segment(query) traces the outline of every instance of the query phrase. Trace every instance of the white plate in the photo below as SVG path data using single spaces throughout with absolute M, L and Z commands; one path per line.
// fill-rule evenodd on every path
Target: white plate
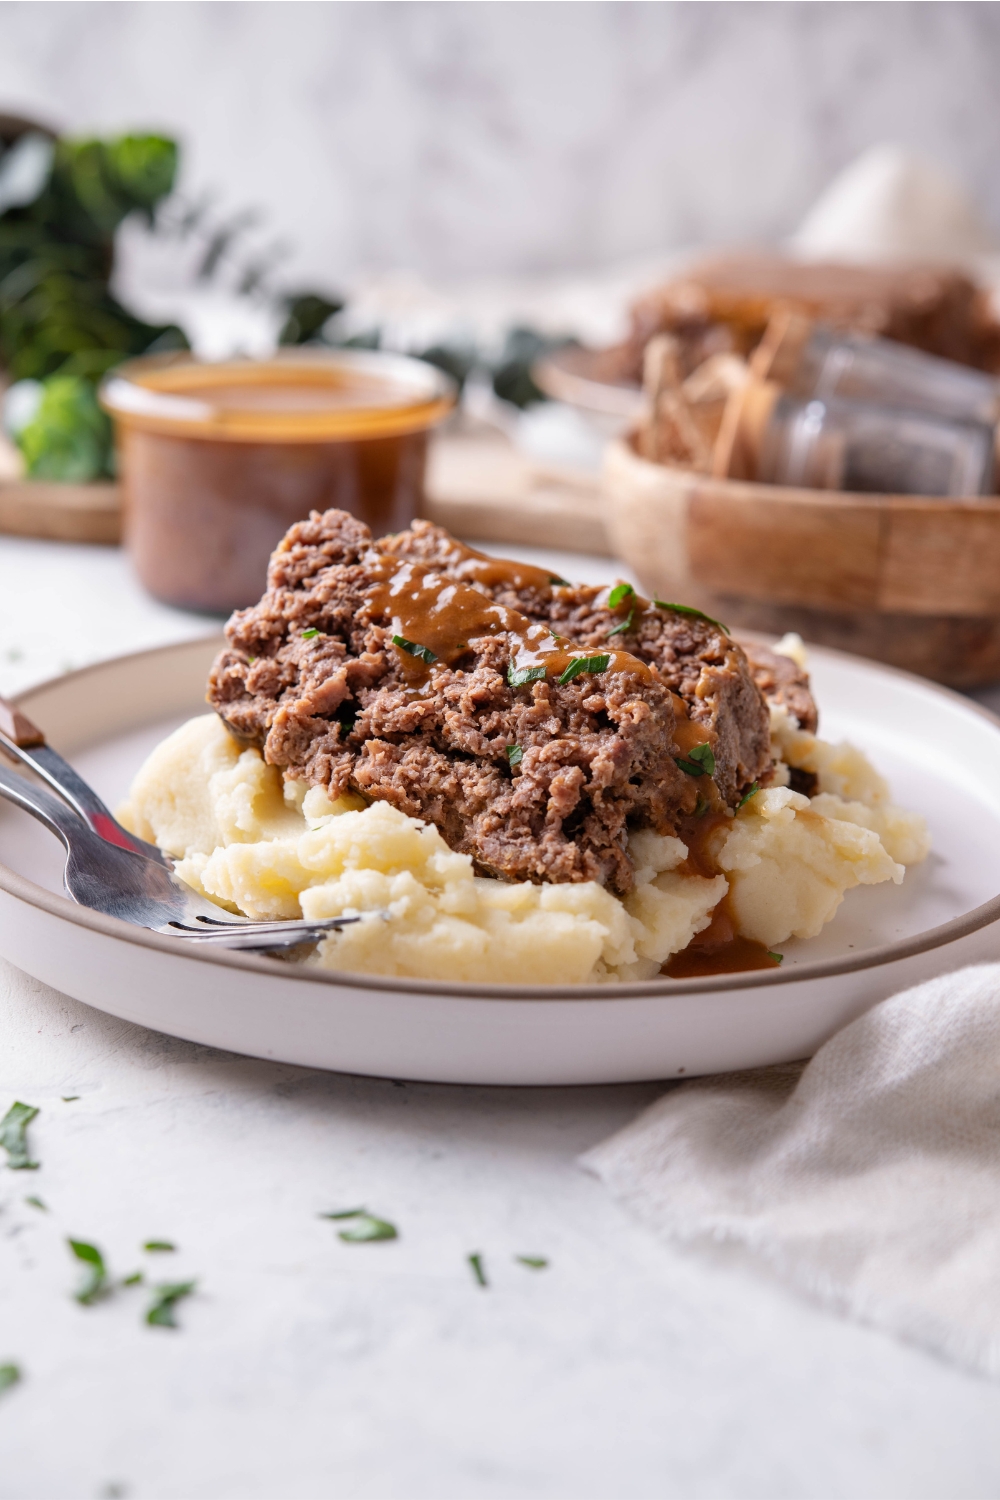
M 28 816 L 0 802 L 0 952 L 30 974 L 101 1010 L 173 1035 L 252 1055 L 349 1072 L 463 1083 L 565 1084 L 663 1078 L 746 1067 L 807 1056 L 833 1031 L 880 999 L 910 984 L 963 965 L 1000 956 L 1000 722 L 967 700 L 914 677 L 818 648 L 810 659 L 825 738 L 851 738 L 889 776 L 896 799 L 928 817 L 935 850 L 903 883 L 851 891 L 833 924 L 812 942 L 788 945 L 782 970 L 686 981 L 657 980 L 629 986 L 549 989 L 457 985 L 316 972 L 268 958 L 192 951 L 181 943 L 79 908 L 62 895 L 60 844 Z M 128 656 L 60 678 L 21 696 L 21 703 L 113 806 L 148 750 L 178 722 L 204 709 L 204 684 L 217 639 Z

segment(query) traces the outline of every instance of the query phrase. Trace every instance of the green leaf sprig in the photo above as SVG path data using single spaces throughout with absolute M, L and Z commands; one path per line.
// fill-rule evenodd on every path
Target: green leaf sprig
M 393 634 L 391 638 L 393 644 L 409 654 L 424 661 L 428 665 L 432 664 L 438 660 L 437 656 L 426 647 L 411 641 L 401 635 Z
M 676 764 L 687 774 L 697 777 L 705 774 L 714 775 L 716 767 L 716 762 L 713 750 L 709 744 L 705 743 L 694 746 L 685 756 L 676 758 Z
M 507 679 L 510 686 L 514 688 L 521 687 L 538 680 L 544 679 L 546 675 L 546 669 L 544 665 L 516 669 L 512 662 L 508 668 Z
M 510 766 L 513 768 L 520 764 L 523 758 L 523 748 L 516 744 L 506 746 L 506 755 Z
M 67 1242 L 73 1254 L 84 1266 L 84 1273 L 80 1283 L 73 1295 L 81 1305 L 90 1306 L 106 1291 L 107 1273 L 105 1262 L 100 1250 L 92 1244 L 69 1238 Z
M 604 654 L 574 658 L 557 679 L 558 685 L 565 685 L 580 675 L 587 673 L 599 674 L 606 671 L 610 663 L 610 654 Z
M 608 608 L 613 610 L 626 600 L 635 598 L 635 590 L 631 584 L 623 582 L 618 584 L 611 590 L 608 600 Z
M 194 1293 L 197 1285 L 196 1279 L 185 1282 L 161 1284 L 154 1289 L 154 1299 L 145 1316 L 146 1323 L 151 1326 L 175 1329 L 179 1326 L 174 1317 L 176 1303 Z
M 617 635 L 629 632 L 633 624 L 635 613 L 634 608 L 629 610 L 627 616 L 615 626 L 608 630 L 606 639 L 610 639 Z
M 321 633 L 317 627 L 311 627 L 301 631 L 301 638 L 306 641 L 311 640 L 319 636 Z
M 784 955 L 770 950 L 768 950 L 768 956 L 774 960 L 779 966 L 783 961 Z
M 695 608 L 681 604 L 654 599 L 653 602 L 658 608 L 701 620 L 720 630 L 728 636 L 731 632 L 723 623 Z
M 479 1251 L 468 1254 L 467 1259 L 475 1280 L 481 1288 L 487 1288 L 489 1284 L 486 1273 L 483 1255 Z
M 26 1131 L 28 1125 L 39 1115 L 39 1108 L 16 1100 L 0 1122 L 0 1144 L 7 1153 L 9 1167 L 14 1170 L 27 1169 L 32 1170 L 37 1169 L 39 1163 L 30 1159 Z
M 738 804 L 737 812 L 760 791 L 759 783 L 754 782 L 744 794 Z

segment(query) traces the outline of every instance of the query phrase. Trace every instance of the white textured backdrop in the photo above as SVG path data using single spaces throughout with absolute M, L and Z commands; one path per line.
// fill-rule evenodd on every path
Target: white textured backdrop
M 179 133 L 185 144 L 184 183 L 188 189 L 218 188 L 228 206 L 264 205 L 272 231 L 295 243 L 294 275 L 331 282 L 406 265 L 431 276 L 586 269 L 687 244 L 784 235 L 835 171 L 866 146 L 886 139 L 926 154 L 972 188 L 990 221 L 1000 226 L 999 6 L 994 4 L 454 3 L 94 3 L 0 3 L 0 108 L 27 110 L 75 131 L 152 125 Z

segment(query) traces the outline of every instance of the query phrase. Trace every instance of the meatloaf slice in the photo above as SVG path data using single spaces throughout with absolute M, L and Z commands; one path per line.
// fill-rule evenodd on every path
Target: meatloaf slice
M 795 718 L 802 729 L 815 734 L 818 726 L 818 709 L 812 694 L 808 673 L 791 658 L 748 638 L 740 637 L 740 644 L 746 656 L 753 678 L 769 703 L 784 708 Z
M 479 554 L 434 525 L 417 520 L 410 530 L 380 539 L 376 546 L 395 557 L 412 557 L 462 579 L 502 603 L 544 623 L 579 646 L 597 650 L 616 644 L 657 669 L 659 677 L 680 699 L 678 732 L 686 748 L 707 736 L 714 752 L 716 784 L 726 804 L 736 806 L 748 786 L 765 778 L 770 765 L 770 737 L 768 708 L 742 648 L 721 626 L 699 613 L 653 603 L 629 589 L 611 609 L 608 587 L 565 584 L 543 570 Z
M 235 614 L 227 625 L 228 648 L 217 659 L 210 677 L 209 700 L 235 735 L 262 748 L 266 761 L 336 797 L 348 788 L 435 824 L 453 849 L 471 854 L 481 869 L 507 878 L 552 881 L 597 880 L 622 893 L 633 883 L 626 837 L 631 826 L 671 832 L 696 808 L 702 779 L 679 769 L 674 697 L 648 665 L 612 642 L 591 655 L 555 638 L 548 626 L 423 562 L 379 549 L 365 526 L 344 512 L 330 511 L 293 526 L 271 558 L 266 592 L 258 605 Z

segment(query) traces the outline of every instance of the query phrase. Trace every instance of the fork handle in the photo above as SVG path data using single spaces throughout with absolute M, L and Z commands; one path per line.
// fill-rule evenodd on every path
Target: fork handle
M 18 708 L 0 696 L 0 733 L 19 748 L 28 749 L 38 746 L 45 746 L 45 734 Z
M 39 820 L 68 847 L 73 836 L 78 835 L 81 829 L 81 820 L 65 803 L 43 787 L 36 786 L 0 763 L 0 797 L 18 806 Z
M 167 862 L 159 849 L 131 834 L 119 824 L 101 798 L 66 760 L 47 744 L 42 733 L 13 705 L 0 698 L 0 750 L 30 769 L 69 804 L 98 836 L 113 844 L 152 859 L 165 866 Z M 20 725 L 21 738 L 14 734 Z

